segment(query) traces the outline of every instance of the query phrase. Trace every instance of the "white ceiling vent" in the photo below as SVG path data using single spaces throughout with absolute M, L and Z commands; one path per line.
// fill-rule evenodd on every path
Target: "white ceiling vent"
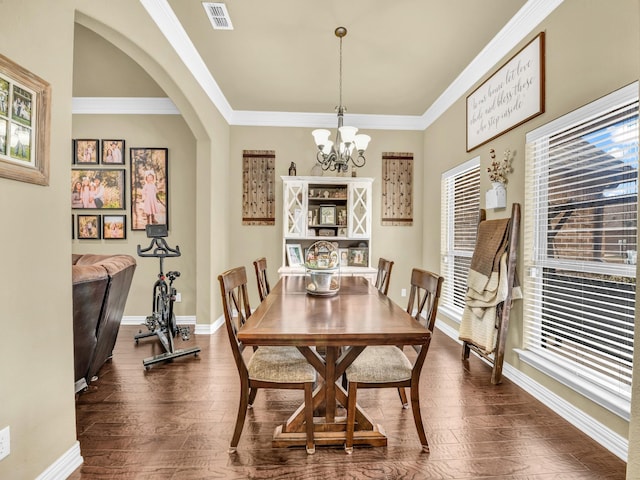
M 209 18 L 214 29 L 219 30 L 234 30 L 225 4 L 223 3 L 203 2 L 203 6 Z

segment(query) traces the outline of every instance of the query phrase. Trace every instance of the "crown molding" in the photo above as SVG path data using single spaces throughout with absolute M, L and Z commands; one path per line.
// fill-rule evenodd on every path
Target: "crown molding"
M 171 99 L 164 97 L 74 97 L 72 100 L 72 114 L 112 114 L 116 115 L 127 114 L 154 115 L 179 115 L 180 112 Z
M 335 128 L 337 124 L 336 114 L 320 113 L 286 112 L 240 111 L 234 111 L 230 124 L 236 126 L 263 126 L 286 127 L 331 128 Z M 359 114 L 344 114 L 345 124 L 356 125 L 362 129 L 399 130 L 425 130 L 421 125 L 421 116 L 381 115 Z
M 345 114 L 350 123 L 361 128 L 388 130 L 425 130 L 462 97 L 514 48 L 524 39 L 554 10 L 565 0 L 529 0 L 510 20 L 426 111 L 420 116 Z M 307 127 L 311 128 L 324 127 L 333 128 L 336 124 L 335 114 L 318 113 L 282 112 L 234 111 L 198 53 L 170 6 L 167 0 L 139 0 L 167 40 L 230 126 Z M 180 114 L 170 99 L 144 99 L 136 98 L 122 99 L 86 97 L 73 99 L 73 114 L 120 114 L 124 113 L 155 114 Z
M 427 110 L 422 116 L 421 128 L 425 129 L 434 122 L 459 99 L 463 96 L 492 69 L 514 48 L 524 39 L 550 14 L 565 0 L 529 0 L 482 50 Z
M 232 108 L 215 80 L 171 8 L 167 0 L 139 0 L 167 40 L 201 87 L 214 104 L 224 118 L 229 123 L 233 112 Z

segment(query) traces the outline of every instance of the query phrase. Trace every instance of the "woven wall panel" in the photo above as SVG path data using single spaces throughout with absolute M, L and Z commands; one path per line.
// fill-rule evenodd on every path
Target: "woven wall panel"
M 265 150 L 243 150 L 243 192 L 242 225 L 275 225 L 275 151 Z
M 388 225 L 411 226 L 413 222 L 413 201 L 412 197 L 413 175 L 413 153 L 386 152 L 382 154 L 382 196 L 381 207 L 382 225 Z

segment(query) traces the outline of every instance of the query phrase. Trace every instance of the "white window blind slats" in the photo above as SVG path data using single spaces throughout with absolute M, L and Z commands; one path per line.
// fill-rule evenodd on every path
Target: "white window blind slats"
M 479 158 L 476 158 L 443 174 L 441 189 L 441 274 L 446 278 L 442 288 L 440 304 L 443 307 L 461 314 L 466 293 L 468 272 L 477 234 L 477 228 L 480 203 L 480 179 Z
M 524 258 L 526 275 L 524 283 L 524 340 L 525 348 L 579 377 L 593 382 L 625 400 L 629 400 L 632 371 L 636 285 L 638 165 L 638 109 L 636 83 L 634 88 L 624 88 L 624 94 L 615 91 L 611 99 L 605 98 L 527 134 L 525 202 L 527 206 L 524 225 Z

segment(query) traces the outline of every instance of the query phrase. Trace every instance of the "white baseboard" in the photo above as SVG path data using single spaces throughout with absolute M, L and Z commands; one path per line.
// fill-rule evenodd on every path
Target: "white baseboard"
M 83 462 L 83 458 L 80 451 L 80 445 L 78 441 L 76 441 L 73 446 L 36 478 L 36 480 L 66 480 Z
M 581 410 L 549 390 L 509 364 L 505 362 L 503 366 L 503 375 L 584 433 L 621 459 L 626 462 L 628 457 L 628 440 L 618 434 L 586 414 Z M 458 338 L 458 330 L 437 319 L 436 327 L 445 334 L 462 345 L 462 343 Z
M 220 316 L 219 318 L 215 320 L 212 324 L 196 324 L 194 333 L 197 335 L 210 335 L 214 333 L 223 325 L 225 321 L 224 316 Z
M 123 316 L 121 321 L 121 325 L 145 325 L 146 316 Z M 196 316 L 176 316 L 176 323 L 179 325 L 192 325 L 196 324 Z
M 210 335 L 216 332 L 224 323 L 224 316 L 221 316 L 211 324 L 198 324 L 195 316 L 176 316 L 176 323 L 179 325 L 194 325 L 195 327 L 193 331 L 197 335 Z M 121 325 L 145 325 L 146 316 L 124 316 L 121 321 Z

